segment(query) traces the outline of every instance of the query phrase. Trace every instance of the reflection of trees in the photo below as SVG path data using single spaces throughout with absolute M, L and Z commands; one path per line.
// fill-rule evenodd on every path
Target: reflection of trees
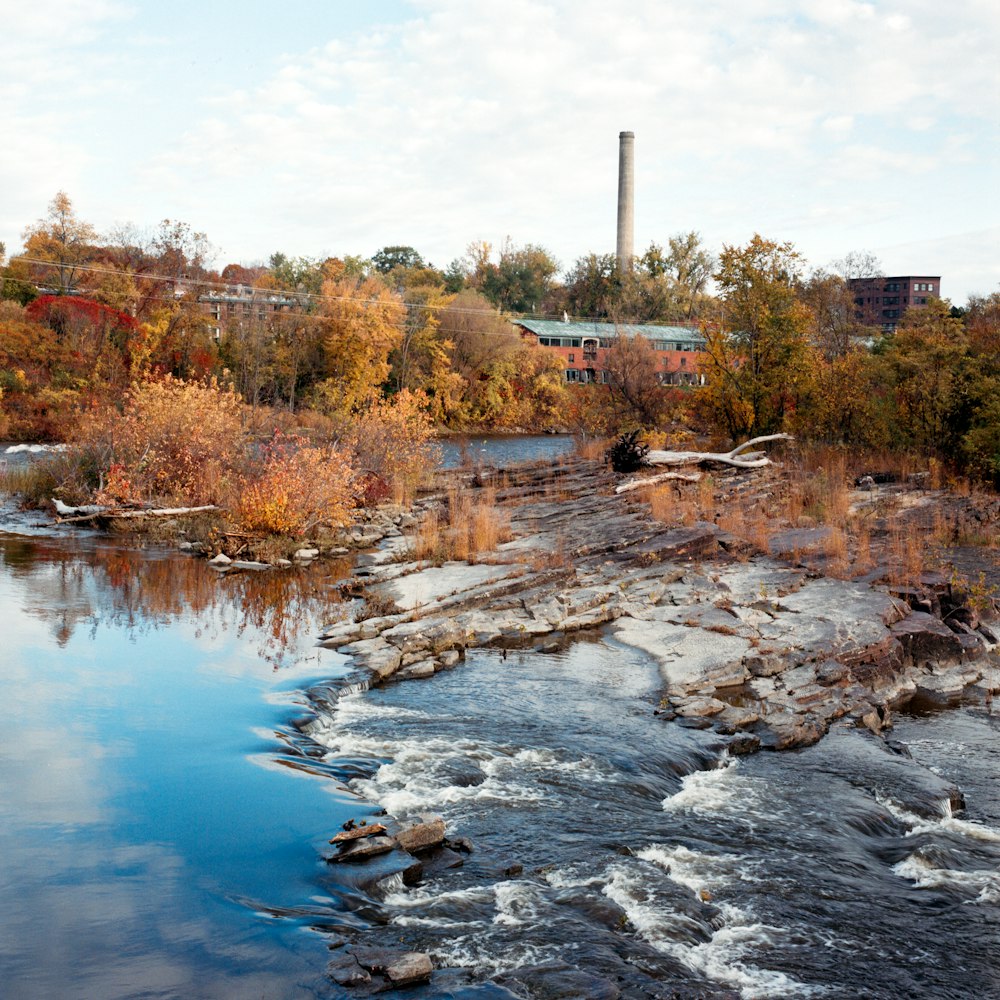
M 134 638 L 180 619 L 191 621 L 197 637 L 212 638 L 228 631 L 259 641 L 259 656 L 278 670 L 302 641 L 314 635 L 320 619 L 340 600 L 337 586 L 349 572 L 349 561 L 319 564 L 291 571 L 232 572 L 222 577 L 201 560 L 173 555 L 152 554 L 114 547 L 101 547 L 88 551 L 59 549 L 46 543 L 27 546 L 7 540 L 0 546 L 3 564 L 20 576 L 29 593 L 26 611 L 50 624 L 60 646 L 66 644 L 80 621 L 115 624 Z

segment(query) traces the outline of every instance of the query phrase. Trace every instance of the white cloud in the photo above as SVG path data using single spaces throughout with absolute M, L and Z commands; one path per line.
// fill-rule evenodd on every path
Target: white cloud
M 477 237 L 543 242 L 568 264 L 578 254 L 612 247 L 618 130 L 637 132 L 637 239 L 641 243 L 690 226 L 732 241 L 739 232 L 765 231 L 789 216 L 808 220 L 817 202 L 851 199 L 851 186 L 886 187 L 905 197 L 933 188 L 937 208 L 922 219 L 932 232 L 970 215 L 985 186 L 997 139 L 982 139 L 1000 116 L 1000 94 L 993 54 L 1000 15 L 983 2 L 968 0 L 946 11 L 927 0 L 873 4 L 849 0 L 753 0 L 738 7 L 715 0 L 694 7 L 647 0 L 616 10 L 594 0 L 528 0 L 492 5 L 420 0 L 408 21 L 379 25 L 351 37 L 320 34 L 263 73 L 243 66 L 229 89 L 215 87 L 189 112 L 184 129 L 142 149 L 123 167 L 116 198 L 149 208 L 144 218 L 187 217 L 234 258 L 258 257 L 280 248 L 292 253 L 371 252 L 388 242 L 412 242 L 441 265 Z

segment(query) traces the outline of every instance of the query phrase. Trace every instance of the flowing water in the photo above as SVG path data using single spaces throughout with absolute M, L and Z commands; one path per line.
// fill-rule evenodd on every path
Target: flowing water
M 806 750 L 729 759 L 715 736 L 654 715 L 661 692 L 656 668 L 641 655 L 598 635 L 555 653 L 480 651 L 434 678 L 367 691 L 355 685 L 347 659 L 313 644 L 321 625 L 337 615 L 337 584 L 349 567 L 333 564 L 293 573 L 219 576 L 201 561 L 156 551 L 134 552 L 85 534 L 60 540 L 0 534 L 0 603 L 4 624 L 0 674 L 0 995 L 7 997 L 338 997 L 350 995 L 324 977 L 330 944 L 361 942 L 429 951 L 439 969 L 430 985 L 405 992 L 412 998 L 602 997 L 686 997 L 1000 998 L 1000 967 L 995 956 L 1000 918 L 1000 718 L 978 703 L 898 718 L 893 737 L 914 759 L 885 751 L 870 735 L 843 731 Z M 475 848 L 460 867 L 437 869 L 412 888 L 395 876 L 372 884 L 321 859 L 327 841 L 347 819 L 370 816 L 383 807 L 400 818 L 434 811 Z M 968 808 L 952 815 L 946 787 L 960 785 Z

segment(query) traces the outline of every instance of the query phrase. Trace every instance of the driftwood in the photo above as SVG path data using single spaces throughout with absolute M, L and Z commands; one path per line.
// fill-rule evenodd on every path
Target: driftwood
M 790 441 L 794 439 L 792 435 L 782 433 L 754 438 L 725 453 L 716 453 L 685 451 L 649 451 L 645 456 L 645 464 L 653 466 L 682 466 L 720 464 L 746 469 L 756 469 L 772 464 L 764 451 L 746 451 L 757 445 L 776 440 Z M 619 494 L 670 480 L 678 480 L 686 482 L 698 482 L 702 475 L 696 472 L 685 475 L 677 472 L 668 472 L 641 479 L 630 480 L 617 486 L 615 492 Z
M 763 451 L 745 452 L 751 447 L 767 442 L 779 440 L 788 441 L 794 440 L 793 435 L 782 433 L 754 438 L 725 453 L 714 453 L 686 451 L 661 451 L 651 450 L 646 456 L 646 463 L 650 465 L 663 466 L 675 466 L 713 464 L 720 464 L 749 469 L 764 467 L 772 463 Z
M 697 482 L 701 480 L 701 474 L 696 472 L 687 475 L 676 472 L 669 472 L 642 479 L 631 480 L 617 486 L 615 492 L 619 494 L 659 483 L 667 480 L 690 482 Z
M 219 510 L 216 505 L 170 508 L 120 508 L 96 505 L 82 505 L 74 508 L 53 497 L 53 503 L 58 516 L 53 524 L 76 523 L 98 519 L 130 519 L 146 517 L 171 517 L 184 516 Z

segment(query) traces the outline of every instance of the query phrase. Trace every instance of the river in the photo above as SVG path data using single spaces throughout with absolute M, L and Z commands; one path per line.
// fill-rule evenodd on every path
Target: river
M 1000 916 L 1000 716 L 976 701 L 899 716 L 892 737 L 914 760 L 886 751 L 867 733 L 840 730 L 808 750 L 728 759 L 715 736 L 654 715 L 661 691 L 656 667 L 637 652 L 595 635 L 556 653 L 480 651 L 429 680 L 355 690 L 347 658 L 314 645 L 321 627 L 340 613 L 338 587 L 349 566 L 329 563 L 289 573 L 219 575 L 203 562 L 155 548 L 137 552 L 87 533 L 58 538 L 23 525 L 0 536 L 0 606 L 5 624 L 0 690 L 0 846 L 0 979 L 3 997 L 339 997 L 351 995 L 324 976 L 330 944 L 359 941 L 429 951 L 439 969 L 430 986 L 405 991 L 412 998 L 675 996 L 941 998 L 1000 997 L 1000 968 L 995 954 Z M 328 840 L 347 819 L 371 817 L 381 806 L 400 817 L 435 811 L 475 847 L 461 867 L 439 870 L 411 889 L 392 878 L 372 888 L 321 858 Z M 948 782 L 962 787 L 967 809 L 951 816 L 943 789 Z

